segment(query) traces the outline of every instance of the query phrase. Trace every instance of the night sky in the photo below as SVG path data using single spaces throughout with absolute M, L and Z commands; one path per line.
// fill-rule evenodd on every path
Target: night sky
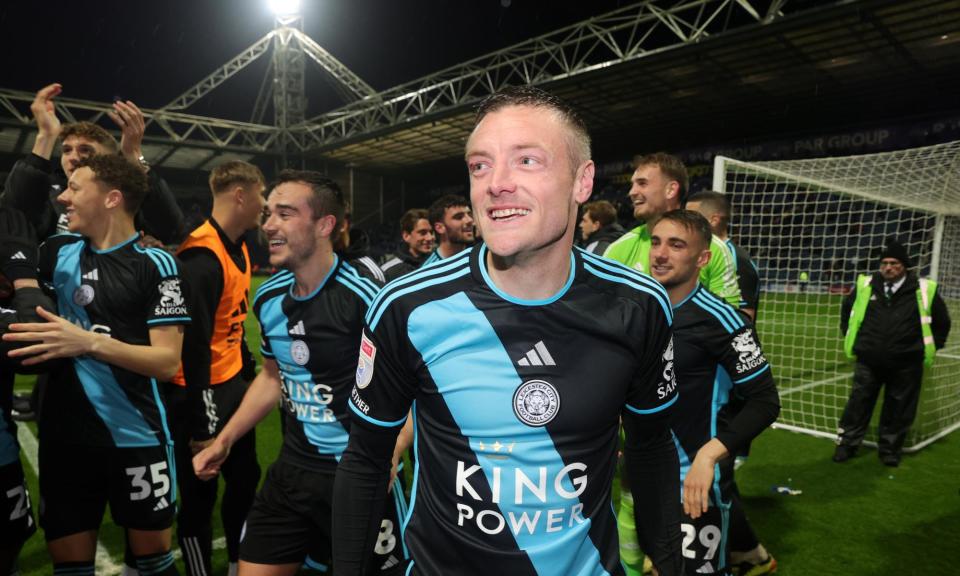
M 266 0 L 192 0 L 122 1 L 111 0 L 82 2 L 6 2 L 0 9 L 0 40 L 5 57 L 0 87 L 33 92 L 52 81 L 64 84 L 64 96 L 105 102 L 121 97 L 150 108 L 161 107 L 264 35 L 274 26 Z M 378 91 L 625 5 L 631 2 L 537 2 L 518 0 L 301 0 L 305 32 Z M 189 109 L 190 113 L 247 120 L 266 68 L 265 57 Z M 342 103 L 312 62 L 308 62 L 307 91 L 310 116 L 336 107 Z

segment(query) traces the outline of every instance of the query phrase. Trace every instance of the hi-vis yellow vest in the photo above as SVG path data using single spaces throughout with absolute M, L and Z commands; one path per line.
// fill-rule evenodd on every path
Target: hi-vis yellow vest
M 932 328 L 932 304 L 937 286 L 935 281 L 924 279 L 919 279 L 919 286 L 916 292 L 917 303 L 919 311 L 924 349 L 924 366 L 932 366 L 936 352 Z M 847 357 L 851 359 L 855 359 L 854 348 L 856 338 L 865 316 L 867 307 L 872 294 L 871 275 L 860 275 L 857 280 L 855 301 L 851 312 L 847 331 L 844 342 L 844 350 Z

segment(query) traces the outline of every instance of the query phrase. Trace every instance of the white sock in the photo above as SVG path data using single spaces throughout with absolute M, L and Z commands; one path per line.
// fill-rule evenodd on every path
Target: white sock
M 237 576 L 238 572 L 238 563 L 236 562 L 230 562 L 229 565 L 228 572 L 228 576 Z

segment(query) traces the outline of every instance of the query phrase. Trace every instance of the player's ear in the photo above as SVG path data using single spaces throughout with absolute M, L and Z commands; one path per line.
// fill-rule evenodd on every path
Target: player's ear
M 595 166 L 593 160 L 588 160 L 581 165 L 577 170 L 575 178 L 575 182 L 574 199 L 577 204 L 581 205 L 587 202 L 592 194 L 594 182 Z
M 680 188 L 680 183 L 675 180 L 668 181 L 666 195 L 667 199 L 675 199 L 679 200 Z
M 324 237 L 332 237 L 337 228 L 337 221 L 335 216 L 331 215 L 326 215 L 317 220 L 317 225 L 320 235 Z
M 245 194 L 245 190 L 242 185 L 238 185 L 233 188 L 231 193 L 233 197 L 235 203 L 239 205 L 244 205 L 246 202 Z
M 433 224 L 433 228 L 435 235 L 440 236 L 438 235 L 443 234 L 446 232 L 446 228 L 443 222 L 437 222 Z
M 104 197 L 104 207 L 108 209 L 112 209 L 116 207 L 121 205 L 123 201 L 123 195 L 121 191 L 117 189 L 111 189 Z
M 710 249 L 703 249 L 700 253 L 697 259 L 697 268 L 700 269 L 706 267 L 712 257 L 712 253 Z

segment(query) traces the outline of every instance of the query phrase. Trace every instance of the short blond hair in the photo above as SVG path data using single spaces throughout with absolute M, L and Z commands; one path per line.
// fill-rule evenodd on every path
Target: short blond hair
M 208 180 L 211 191 L 215 195 L 228 190 L 238 185 L 246 186 L 253 185 L 265 185 L 265 179 L 261 170 L 253 164 L 243 161 L 229 161 L 215 167 L 211 172 Z

